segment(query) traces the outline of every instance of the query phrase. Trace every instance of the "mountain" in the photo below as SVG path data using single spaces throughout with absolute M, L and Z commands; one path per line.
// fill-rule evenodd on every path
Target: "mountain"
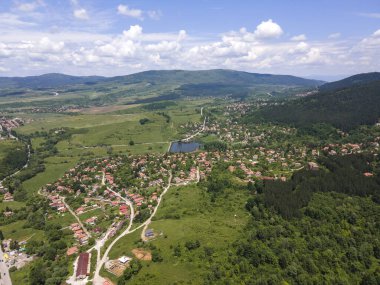
M 18 77 L 0 77 L 0 89 L 9 88 L 21 88 L 42 89 L 55 88 L 67 86 L 81 84 L 85 84 L 90 85 L 104 80 L 104 77 L 96 76 L 72 76 L 63 74 L 55 73 L 51 73 L 38 76 Z
M 372 72 L 370 73 L 366 73 L 354 75 L 341 80 L 321 85 L 319 88 L 320 91 L 335 91 L 340 90 L 351 87 L 366 84 L 375 81 L 379 81 L 380 79 L 380 72 Z
M 345 89 L 330 88 L 326 88 L 314 95 L 297 100 L 288 101 L 282 105 L 272 106 L 260 109 L 258 112 L 254 112 L 247 116 L 244 120 L 248 122 L 258 120 L 263 120 L 269 122 L 292 124 L 298 127 L 309 127 L 315 124 L 325 123 L 347 131 L 355 128 L 360 125 L 370 125 L 378 122 L 380 115 L 380 80 L 371 81 L 369 78 L 376 78 L 377 74 L 372 74 L 368 76 L 362 75 L 351 77 L 342 81 L 347 83 Z M 344 86 L 339 80 L 334 86 Z
M 154 84 L 159 84 L 164 82 L 166 84 L 193 84 L 216 83 L 235 85 L 240 85 L 249 86 L 261 84 L 275 85 L 315 87 L 324 83 L 323 81 L 307 79 L 289 75 L 277 75 L 253 73 L 230 70 L 216 69 L 214 70 L 200 70 L 196 71 L 178 70 L 154 70 L 142 72 L 125 76 L 120 76 L 107 79 L 107 81 L 117 81 L 125 83 L 131 83 L 148 82 Z
M 46 74 L 38 76 L 20 77 L 0 77 L 0 89 L 9 88 L 25 88 L 40 89 L 55 88 L 81 84 L 90 85 L 105 83 L 130 84 L 144 82 L 152 84 L 171 84 L 175 85 L 215 83 L 227 85 L 252 86 L 261 84 L 268 85 L 298 86 L 309 87 L 316 87 L 324 83 L 323 81 L 313 80 L 287 75 L 280 75 L 262 74 L 228 70 L 206 70 L 196 71 L 174 70 L 152 70 L 124 76 L 119 76 L 106 78 L 98 76 L 72 76 L 56 73 Z

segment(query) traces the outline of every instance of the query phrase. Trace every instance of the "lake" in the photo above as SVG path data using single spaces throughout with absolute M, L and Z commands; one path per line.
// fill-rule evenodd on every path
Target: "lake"
M 169 152 L 176 153 L 183 153 L 192 152 L 198 150 L 201 145 L 200 143 L 194 142 L 172 142 Z

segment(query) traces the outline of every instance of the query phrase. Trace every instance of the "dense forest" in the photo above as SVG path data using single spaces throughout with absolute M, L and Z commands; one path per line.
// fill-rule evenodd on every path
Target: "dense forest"
M 26 146 L 22 145 L 23 146 L 10 148 L 3 158 L 0 161 L 0 179 L 2 179 L 7 176 L 11 174 L 17 169 L 19 169 L 23 167 L 27 161 L 27 151 Z
M 294 174 L 290 182 L 276 182 L 270 181 L 263 183 L 249 184 L 247 188 L 252 194 L 245 206 L 251 218 L 240 238 L 224 254 L 224 260 L 209 264 L 210 273 L 205 276 L 205 284 L 364 284 L 380 284 L 380 224 L 379 220 L 380 208 L 378 197 L 379 187 L 378 171 L 375 166 L 379 161 L 373 157 L 360 155 L 342 157 L 326 157 L 320 160 L 321 171 L 300 171 Z M 212 199 L 229 184 L 224 181 L 222 187 L 217 186 L 212 178 L 208 183 L 208 191 L 212 193 Z M 372 178 L 363 176 L 368 170 L 375 174 Z M 220 169 L 210 177 L 223 175 Z
M 276 105 L 262 108 L 258 111 L 253 111 L 242 120 L 246 123 L 261 121 L 290 124 L 300 127 L 308 127 L 314 124 L 323 123 L 329 124 L 346 131 L 353 129 L 361 125 L 369 125 L 374 124 L 379 120 L 380 114 L 380 81 L 376 81 L 361 85 L 355 85 L 342 90 L 321 92 L 298 100 L 293 100 L 280 105 Z

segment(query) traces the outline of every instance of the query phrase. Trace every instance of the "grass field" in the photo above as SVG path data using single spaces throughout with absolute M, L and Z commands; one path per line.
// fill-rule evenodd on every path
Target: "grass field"
M 0 211 L 6 210 L 4 209 L 7 207 L 8 207 L 12 209 L 13 210 L 19 209 L 25 206 L 25 203 L 16 201 L 13 201 L 9 202 L 1 202 L 0 205 Z
M 18 148 L 22 148 L 23 146 L 23 144 L 22 143 L 15 140 L 5 139 L 7 140 L 0 140 L 0 161 L 5 157 L 7 153 L 13 149 Z
M 243 227 L 246 223 L 248 216 L 244 209 L 244 205 L 248 194 L 243 190 L 239 192 L 231 192 L 224 198 L 211 203 L 207 194 L 197 186 L 189 186 L 178 188 L 172 188 L 165 197 L 155 219 L 150 226 L 157 233 L 163 233 L 150 243 L 158 248 L 163 258 L 163 262 L 143 262 L 143 267 L 139 274 L 131 280 L 129 284 L 202 284 L 202 275 L 206 273 L 207 261 L 203 261 L 205 248 L 211 248 L 214 252 L 212 258 L 219 258 L 219 253 L 225 251 L 229 243 L 233 242 L 241 232 Z M 111 259 L 125 255 L 132 256 L 131 250 L 137 247 L 136 243 L 140 238 L 141 231 L 138 231 L 120 240 L 110 252 Z M 201 247 L 189 252 L 184 246 L 185 242 L 199 240 Z M 181 257 L 173 256 L 173 247 L 181 245 L 182 251 Z M 180 219 L 173 219 L 174 215 L 179 215 Z
M 72 157 L 60 158 L 53 157 L 45 160 L 46 161 L 45 166 L 45 171 L 38 174 L 32 178 L 23 182 L 23 187 L 27 190 L 29 195 L 36 193 L 41 187 L 49 183 L 53 182 L 63 175 L 67 170 L 77 164 L 80 158 L 76 157 Z
M 1 226 L 0 225 L 0 230 L 2 230 L 5 238 L 7 239 L 11 239 L 21 241 L 30 238 L 34 240 L 43 240 L 44 236 L 44 232 L 39 230 L 28 228 L 23 228 L 25 221 L 18 221 L 7 225 Z

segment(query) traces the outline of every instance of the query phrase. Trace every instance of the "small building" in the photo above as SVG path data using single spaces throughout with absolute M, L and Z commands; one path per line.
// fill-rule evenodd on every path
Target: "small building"
M 154 233 L 152 229 L 147 229 L 145 233 L 145 237 L 153 237 L 154 235 Z
M 132 258 L 125 256 L 123 256 L 119 258 L 118 261 L 123 264 L 127 263 L 132 260 Z
M 314 171 L 318 171 L 319 169 L 319 167 L 317 163 L 313 162 L 308 162 L 307 167 L 308 169 Z
M 72 247 L 71 247 L 67 249 L 67 256 L 70 256 L 77 253 L 78 251 L 78 247 L 76 246 Z
M 76 278 L 79 279 L 83 279 L 89 276 L 90 270 L 90 254 L 86 252 L 84 252 L 79 255 L 76 271 Z

